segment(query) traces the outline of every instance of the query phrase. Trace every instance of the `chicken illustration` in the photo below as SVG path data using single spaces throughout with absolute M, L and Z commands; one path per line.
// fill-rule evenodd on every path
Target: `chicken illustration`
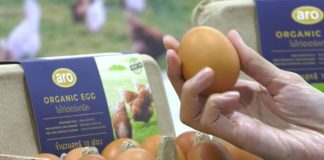
M 137 89 L 137 93 L 138 92 L 143 89 L 145 89 L 146 86 L 144 84 L 140 83 L 135 83 Z
M 152 100 L 150 91 L 148 87 L 141 87 L 138 91 L 137 96 L 133 101 L 131 104 L 130 108 L 132 117 L 134 120 L 135 121 L 139 121 L 148 122 L 152 116 L 153 114 Z
M 126 12 L 125 14 L 127 21 L 129 29 L 129 33 L 131 37 L 133 44 L 132 50 L 135 52 L 143 54 L 147 54 L 151 56 L 156 60 L 162 55 L 166 52 L 166 50 L 163 44 L 163 35 L 160 31 L 153 27 L 148 25 L 141 21 L 131 13 L 130 12 Z
M 10 33 L 7 38 L 0 40 L 0 54 L 1 60 L 20 60 L 25 58 L 34 57 L 37 55 L 41 46 L 40 25 L 41 17 L 41 10 L 37 0 L 24 0 L 24 18 Z
M 123 98 L 123 100 L 129 109 L 131 116 L 132 120 L 137 121 L 139 121 L 147 123 L 151 118 L 153 114 L 153 100 L 152 100 L 150 88 L 144 84 L 133 81 L 136 89 L 136 91 L 134 91 L 124 90 L 120 89 L 120 94 Z
M 123 90 L 122 93 L 122 95 L 126 103 L 131 104 L 133 100 L 137 97 L 137 93 L 131 91 L 125 90 Z
M 121 101 L 117 104 L 115 112 L 113 116 L 113 126 L 115 133 L 116 137 L 119 138 L 132 138 L 132 127 L 126 110 L 124 101 Z

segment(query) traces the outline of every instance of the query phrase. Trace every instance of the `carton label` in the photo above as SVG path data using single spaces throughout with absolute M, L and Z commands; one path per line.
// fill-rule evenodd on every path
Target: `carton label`
M 59 155 L 74 148 L 84 146 L 96 146 L 100 151 L 110 142 L 117 138 L 122 137 L 132 138 L 139 141 L 151 135 L 160 133 L 157 121 L 156 112 L 152 99 L 144 66 L 140 56 L 136 54 L 128 55 L 103 55 L 92 57 L 82 57 L 51 59 L 45 59 L 27 60 L 22 62 L 32 106 L 39 141 L 40 151 L 52 153 Z M 126 93 L 132 93 L 132 96 L 127 97 Z M 140 95 L 142 100 L 137 100 Z
M 260 45 L 263 56 L 271 62 L 280 68 L 300 74 L 303 78 L 314 86 L 324 91 L 324 36 L 324 23 L 323 14 L 324 6 L 322 1 L 318 0 L 256 0 L 260 37 Z

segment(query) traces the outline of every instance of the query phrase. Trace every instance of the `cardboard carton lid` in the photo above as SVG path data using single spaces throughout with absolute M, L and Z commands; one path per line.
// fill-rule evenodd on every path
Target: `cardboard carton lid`
M 4 154 L 0 154 L 0 159 L 3 160 L 46 160 L 48 159 L 40 158 L 30 157 L 20 156 L 10 155 Z
M 198 3 L 193 11 L 192 16 L 192 22 L 194 26 L 206 25 L 218 29 L 226 35 L 230 30 L 234 29 L 238 31 L 241 35 L 243 39 L 247 44 L 247 45 L 256 50 L 259 50 L 258 39 L 258 31 L 257 26 L 258 26 L 256 18 L 256 10 L 255 5 L 253 0 L 203 0 Z

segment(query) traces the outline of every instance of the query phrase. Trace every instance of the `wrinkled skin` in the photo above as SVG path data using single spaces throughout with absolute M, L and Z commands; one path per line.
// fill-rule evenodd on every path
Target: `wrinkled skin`
M 201 92 L 211 84 L 214 76 L 218 76 L 211 69 L 207 67 L 203 69 L 192 78 L 186 81 L 183 79 L 181 71 L 181 61 L 176 53 L 179 45 L 179 42 L 169 35 L 164 37 L 164 44 L 167 50 L 167 56 L 168 76 L 181 101 L 180 118 L 183 123 L 195 129 L 220 137 L 237 146 L 261 157 L 265 159 L 282 160 L 311 160 L 324 159 L 324 94 L 311 86 L 298 75 L 294 73 L 282 70 L 273 65 L 262 57 L 258 53 L 247 46 L 236 31 L 232 31 L 228 33 L 228 38 L 237 50 L 240 60 L 241 66 L 241 70 L 254 79 L 256 81 L 240 80 L 235 84 L 233 91 L 209 95 L 208 97 L 201 95 Z

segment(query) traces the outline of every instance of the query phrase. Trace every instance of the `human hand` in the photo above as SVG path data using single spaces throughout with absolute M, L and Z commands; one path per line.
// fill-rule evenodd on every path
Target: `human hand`
M 216 93 L 206 97 L 200 93 L 209 86 L 212 82 L 213 77 L 216 76 L 210 68 L 206 67 L 189 80 L 185 81 L 182 76 L 181 65 L 181 61 L 176 53 L 180 43 L 171 36 L 164 36 L 164 43 L 167 50 L 167 56 L 168 76 L 178 95 L 181 101 L 180 118 L 182 122 L 195 129 L 217 136 L 265 159 L 291 159 L 295 160 L 314 159 L 323 159 L 324 135 L 324 94 L 311 86 L 297 74 L 279 69 L 246 45 L 236 31 L 231 31 L 227 36 L 236 49 L 239 56 L 242 70 L 256 81 L 238 80 L 232 91 L 221 93 Z

